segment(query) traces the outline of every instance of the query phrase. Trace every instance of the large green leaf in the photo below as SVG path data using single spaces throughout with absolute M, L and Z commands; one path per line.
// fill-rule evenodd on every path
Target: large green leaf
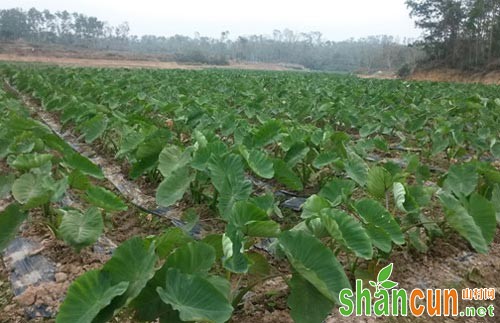
M 393 217 L 389 213 L 379 202 L 369 199 L 363 199 L 358 201 L 355 205 L 356 210 L 361 217 L 365 223 L 373 225 L 381 229 L 386 232 L 390 236 L 392 241 L 396 244 L 400 245 L 404 244 L 405 240 L 400 227 Z
M 19 205 L 14 203 L 9 205 L 4 211 L 0 213 L 0 253 L 8 245 L 9 241 L 13 239 L 17 235 L 18 230 L 22 223 L 27 217 L 27 213 L 22 211 L 21 210 Z
M 127 289 L 129 283 L 125 281 L 113 284 L 109 276 L 98 270 L 93 270 L 87 272 L 75 280 L 69 288 L 65 299 L 60 308 L 56 318 L 56 323 L 91 323 L 101 310 L 110 304 L 113 299 L 118 296 L 123 294 Z
M 227 225 L 226 230 L 222 237 L 222 242 L 223 254 L 224 258 L 223 264 L 226 269 L 232 272 L 239 273 L 247 273 L 249 268 L 249 262 L 247 258 L 244 254 L 244 244 L 245 242 L 243 233 L 230 223 Z
M 166 177 L 158 187 L 156 194 L 156 200 L 159 205 L 167 207 L 175 203 L 182 198 L 189 187 L 190 183 L 193 181 L 195 174 L 190 174 L 188 166 L 184 166 L 175 170 Z
M 377 166 L 372 168 L 368 171 L 367 182 L 367 189 L 370 194 L 376 198 L 381 199 L 385 197 L 386 192 L 393 184 L 391 175 L 386 169 L 382 167 Z
M 13 183 L 12 190 L 12 194 L 19 203 L 23 204 L 26 209 L 33 208 L 44 204 L 50 201 L 53 192 L 47 190 L 43 185 L 41 177 L 37 177 L 30 173 L 26 173 L 21 176 Z
M 472 217 L 477 226 L 479 227 L 485 240 L 487 244 L 490 244 L 493 240 L 496 230 L 496 217 L 494 205 L 484 197 L 477 193 L 473 193 L 470 197 L 468 206 L 467 210 Z
M 233 206 L 237 201 L 246 200 L 250 196 L 252 189 L 252 185 L 250 181 L 246 179 L 242 160 L 240 156 L 233 154 L 229 154 L 223 157 L 220 157 L 213 155 L 209 162 L 208 166 L 212 183 L 219 193 L 219 199 L 218 208 L 222 218 L 229 219 Z
M 300 274 L 294 273 L 289 283 L 290 287 L 290 295 L 287 303 L 291 310 L 290 314 L 295 322 L 300 323 L 321 323 L 333 309 L 334 303 L 317 290 L 310 282 L 303 278 Z
M 215 251 L 213 247 L 203 242 L 191 242 L 175 250 L 168 258 L 166 263 L 168 267 L 176 268 L 180 270 L 181 272 L 189 274 L 208 272 L 215 262 Z
M 343 288 L 350 288 L 350 284 L 341 264 L 338 261 L 332 251 L 325 246 L 317 239 L 311 235 L 301 231 L 286 231 L 281 234 L 279 238 L 279 245 L 285 253 L 293 268 L 305 279 L 310 283 L 324 296 L 329 300 L 338 302 L 338 295 Z
M 394 182 L 393 185 L 393 194 L 395 203 L 398 209 L 399 209 L 406 212 L 405 206 L 406 198 L 406 192 L 405 188 L 403 184 L 399 182 Z
M 138 296 L 148 282 L 155 274 L 155 265 L 158 259 L 155 253 L 155 244 L 150 244 L 138 237 L 134 237 L 121 244 L 114 252 L 113 257 L 102 267 L 102 272 L 108 274 L 112 283 L 116 284 L 119 282 L 128 282 L 128 289 L 120 296 L 116 298 L 104 309 L 100 313 L 95 321 L 102 322 L 108 321 L 120 308 L 125 306 Z
M 14 174 L 10 174 L 6 175 L 2 174 L 1 176 L 0 174 L 0 199 L 2 199 L 9 195 L 10 191 L 11 193 L 12 186 L 15 180 L 15 176 Z
M 37 168 L 52 160 L 54 155 L 48 154 L 43 154 L 33 153 L 31 154 L 23 154 L 19 155 L 16 159 L 12 161 L 11 166 L 17 169 L 26 171 L 33 168 Z
M 361 186 L 366 185 L 368 173 L 368 168 L 366 164 L 363 159 L 354 153 L 350 153 L 348 159 L 345 163 L 345 168 L 347 175 Z
M 233 309 L 225 296 L 211 283 L 206 279 L 200 276 L 185 274 L 178 270 L 173 268 L 168 270 L 164 288 L 158 286 L 157 291 L 163 301 L 171 306 L 180 313 L 180 318 L 184 321 L 205 321 L 218 322 L 222 323 L 228 320 L 231 316 Z
M 491 201 L 495 209 L 497 222 L 500 224 L 500 185 L 498 184 L 496 184 L 492 192 Z
M 273 161 L 274 165 L 275 179 L 279 182 L 284 185 L 288 188 L 292 190 L 299 191 L 303 191 L 303 185 L 300 178 L 296 175 L 293 171 L 283 160 L 279 159 L 274 159 Z
M 359 221 L 348 214 L 342 211 L 334 209 L 327 209 L 322 211 L 321 215 L 321 219 L 324 225 L 335 240 L 347 248 L 355 253 L 358 258 L 371 259 L 373 254 L 371 239 Z
M 108 124 L 108 118 L 102 114 L 99 114 L 86 121 L 79 126 L 79 128 L 85 137 L 85 141 L 88 143 L 92 143 L 94 141 L 102 135 L 106 129 Z
M 263 178 L 269 179 L 274 176 L 274 169 L 272 160 L 268 158 L 266 154 L 258 150 L 254 149 L 247 151 L 242 145 L 240 148 L 240 152 L 246 161 L 249 167 L 259 176 Z
M 128 209 L 127 205 L 117 196 L 112 192 L 108 190 L 98 186 L 91 186 L 86 192 L 86 198 L 90 203 L 107 211 L 124 211 Z
M 260 147 L 265 146 L 273 141 L 278 135 L 280 131 L 281 127 L 280 123 L 275 120 L 268 121 L 259 128 L 258 129 L 253 136 L 253 140 L 255 147 Z
M 233 207 L 230 219 L 230 223 L 247 235 L 257 237 L 275 237 L 279 234 L 280 230 L 279 224 L 269 219 L 267 212 L 250 202 L 244 201 L 239 201 Z
M 63 211 L 63 217 L 59 227 L 59 231 L 64 241 L 73 247 L 79 252 L 83 248 L 92 244 L 95 243 L 103 231 L 104 225 L 101 213 L 94 207 L 89 209 L 84 213 L 75 210 Z
M 192 241 L 193 240 L 185 231 L 180 228 L 176 227 L 172 227 L 167 229 L 164 233 L 156 237 L 156 250 L 160 258 L 160 259 L 164 259 L 175 249 L 179 247 Z
M 80 171 L 85 174 L 93 177 L 99 179 L 105 179 L 101 169 L 96 165 L 92 163 L 89 159 L 77 153 L 70 153 L 64 155 L 63 161 L 65 164 L 72 168 Z
M 475 165 L 470 164 L 455 164 L 450 167 L 444 185 L 445 188 L 453 192 L 457 195 L 461 195 L 462 194 L 466 196 L 470 195 L 475 189 L 477 185 L 478 181 L 478 176 Z
M 293 167 L 298 163 L 302 161 L 308 153 L 310 149 L 304 142 L 300 142 L 293 144 L 287 152 L 284 158 L 284 160 L 289 167 Z
M 328 209 L 328 208 L 332 207 L 332 205 L 329 201 L 322 197 L 315 194 L 313 194 L 306 200 L 302 207 L 302 211 L 301 218 L 306 219 L 312 217 L 319 216 L 321 211 L 324 209 Z
M 188 164 L 191 159 L 191 150 L 187 148 L 184 152 L 178 146 L 170 145 L 165 147 L 162 151 L 159 156 L 159 160 L 158 169 L 166 179 L 177 170 L 183 168 Z
M 334 179 L 322 187 L 318 195 L 327 199 L 331 202 L 332 206 L 336 206 L 340 204 L 343 200 L 351 196 L 353 192 L 355 187 L 355 183 L 353 181 L 349 180 L 338 179 Z
M 455 197 L 450 193 L 446 191 L 442 191 L 437 194 L 446 209 L 445 215 L 448 224 L 462 236 L 469 241 L 473 248 L 480 253 L 488 253 L 488 246 L 487 242 L 483 236 L 481 229 L 475 222 L 473 218 Z

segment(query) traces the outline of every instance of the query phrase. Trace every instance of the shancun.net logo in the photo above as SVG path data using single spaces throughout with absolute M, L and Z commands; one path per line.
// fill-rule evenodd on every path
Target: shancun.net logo
M 404 316 L 411 315 L 419 317 L 423 315 L 436 316 L 449 316 L 476 317 L 494 316 L 494 306 L 465 307 L 464 311 L 459 311 L 459 292 L 455 289 L 428 289 L 424 291 L 420 289 L 415 289 L 408 291 L 405 289 L 397 289 L 398 283 L 390 280 L 393 268 L 392 263 L 380 270 L 377 277 L 377 281 L 369 281 L 369 283 L 374 289 L 373 294 L 371 289 L 363 287 L 363 282 L 360 278 L 356 280 L 355 290 L 348 289 L 344 289 L 340 292 L 339 299 L 342 306 L 339 309 L 340 314 L 344 316 L 349 316 L 354 315 L 359 316 L 363 315 L 368 316 Z M 469 289 L 467 288 L 462 290 L 460 295 L 462 300 L 495 300 L 495 289 L 491 288 Z

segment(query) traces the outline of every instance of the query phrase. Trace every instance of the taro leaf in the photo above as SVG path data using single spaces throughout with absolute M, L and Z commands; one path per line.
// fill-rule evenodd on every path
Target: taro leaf
M 338 156 L 335 152 L 331 151 L 323 151 L 315 158 L 312 164 L 315 168 L 319 169 L 332 163 Z
M 2 175 L 4 174 L 0 175 L 0 199 L 2 199 L 6 197 L 10 194 L 12 187 L 13 184 L 15 180 L 15 176 L 14 174 Z
M 118 158 L 125 155 L 130 152 L 134 151 L 145 139 L 144 135 L 140 133 L 132 131 L 128 133 L 123 137 L 121 142 L 119 151 L 117 152 L 116 157 Z
M 102 135 L 106 129 L 108 124 L 108 120 L 103 114 L 99 114 L 86 121 L 79 126 L 79 128 L 85 137 L 85 141 L 88 143 L 92 143 L 94 141 Z
M 494 206 L 496 213 L 496 218 L 498 223 L 500 224 L 500 185 L 498 184 L 496 184 L 492 192 L 492 194 L 491 201 Z
M 215 262 L 215 251 L 213 247 L 203 242 L 191 242 L 175 250 L 167 259 L 166 263 L 168 267 L 179 269 L 183 273 L 189 274 L 202 273 L 207 273 L 211 268 Z
M 205 171 L 212 155 L 218 156 L 222 158 L 228 153 L 228 148 L 224 143 L 219 140 L 216 140 L 209 143 L 204 147 L 200 148 L 194 153 L 192 163 L 191 161 L 191 167 L 201 171 Z
M 155 244 L 150 244 L 138 237 L 134 237 L 124 242 L 115 250 L 111 259 L 102 267 L 102 272 L 108 274 L 113 284 L 120 282 L 128 282 L 128 289 L 120 296 L 116 298 L 105 308 L 101 311 L 95 321 L 102 322 L 108 321 L 120 308 L 129 304 L 133 299 L 139 295 L 148 282 L 155 275 L 155 265 L 158 258 L 155 253 Z
M 83 248 L 92 244 L 95 243 L 103 231 L 104 225 L 101 213 L 97 208 L 93 207 L 88 209 L 85 213 L 81 213 L 75 210 L 64 211 L 62 220 L 59 228 L 59 232 L 64 241 L 73 247 L 78 252 Z
M 265 146 L 272 142 L 278 135 L 280 131 L 281 127 L 280 123 L 275 120 L 270 120 L 261 126 L 255 133 L 253 137 L 253 140 L 255 147 L 260 147 Z
M 302 211 L 301 218 L 306 219 L 312 217 L 321 215 L 320 214 L 321 210 L 330 208 L 332 206 L 331 203 L 324 198 L 315 194 L 313 194 L 306 200 L 302 207 Z
M 492 155 L 496 158 L 500 158 L 500 142 L 497 142 L 491 146 L 490 149 Z
M 356 210 L 365 223 L 371 224 L 381 229 L 386 232 L 390 236 L 392 241 L 396 244 L 400 245 L 404 244 L 404 237 L 398 224 L 389 212 L 378 202 L 374 200 L 368 199 L 363 199 L 358 201 L 355 205 Z
M 380 199 L 384 198 L 387 190 L 391 187 L 393 183 L 391 174 L 383 167 L 376 166 L 371 168 L 368 172 L 367 181 L 367 189 L 370 194 L 374 197 Z
M 333 209 L 322 210 L 321 219 L 324 225 L 334 239 L 356 254 L 357 257 L 367 259 L 371 259 L 373 254 L 371 239 L 359 221 L 343 211 Z
M 230 217 L 233 206 L 237 201 L 246 200 L 250 196 L 252 189 L 252 185 L 250 181 L 246 179 L 242 160 L 240 156 L 234 154 L 230 154 L 223 157 L 213 155 L 209 162 L 208 166 L 212 183 L 219 193 L 219 200 L 218 207 L 221 217 L 226 220 Z
M 4 211 L 0 213 L 0 253 L 8 245 L 9 241 L 15 237 L 18 232 L 18 230 L 22 223 L 27 217 L 27 213 L 22 211 L 17 203 L 13 203 L 8 206 Z
M 287 152 L 284 158 L 284 160 L 288 166 L 292 168 L 298 163 L 302 161 L 308 153 L 310 149 L 304 142 L 300 142 L 293 144 Z
M 59 310 L 58 314 L 56 318 L 56 323 L 87 323 L 94 322 L 94 319 L 102 309 L 106 307 L 116 297 L 123 294 L 127 289 L 129 283 L 125 281 L 113 284 L 109 276 L 98 270 L 91 270 L 77 278 L 70 286 L 65 299 Z
M 338 261 L 332 251 L 322 244 L 320 240 L 305 232 L 301 231 L 284 231 L 279 238 L 279 245 L 286 255 L 293 268 L 305 279 L 317 289 L 328 300 L 338 302 L 338 295 L 342 289 L 351 287 L 348 279 L 344 271 L 342 266 Z
M 223 234 L 210 234 L 206 236 L 201 240 L 201 241 L 207 244 L 208 244 L 214 248 L 216 255 L 216 259 L 221 259 L 223 256 L 222 235 Z
M 159 205 L 166 207 L 170 206 L 178 201 L 182 198 L 189 187 L 190 184 L 193 180 L 195 175 L 189 173 L 189 168 L 185 166 L 175 170 L 164 179 L 157 189 L 156 196 L 156 200 Z
M 183 152 L 178 146 L 170 145 L 165 147 L 162 151 L 159 156 L 159 162 L 158 169 L 165 178 L 169 177 L 173 173 L 177 170 L 182 168 L 186 166 L 190 162 L 191 158 L 191 149 L 187 149 Z
M 318 195 L 327 199 L 331 202 L 332 206 L 336 206 L 340 204 L 344 199 L 350 197 L 354 191 L 355 185 L 354 181 L 348 180 L 338 179 L 334 179 L 322 187 Z
M 279 224 L 269 219 L 269 218 L 266 212 L 250 202 L 245 201 L 241 201 L 234 204 L 231 214 L 230 223 L 247 235 L 255 237 L 275 237 L 279 234 L 280 230 Z
M 494 205 L 484 197 L 477 193 L 473 193 L 470 198 L 467 210 L 472 217 L 477 226 L 481 229 L 482 234 L 487 244 L 490 244 L 493 240 L 496 230 L 496 217 Z
M 230 223 L 227 227 L 225 232 L 222 237 L 222 243 L 224 259 L 223 264 L 226 269 L 232 272 L 239 273 L 247 273 L 249 266 L 249 262 L 244 253 L 244 237 L 242 232 L 238 230 Z
M 43 154 L 33 153 L 31 154 L 23 154 L 18 156 L 11 164 L 11 166 L 19 170 L 23 170 L 24 171 L 40 167 L 53 159 L 53 155 L 49 154 Z
M 458 196 L 462 194 L 466 196 L 470 195 L 475 189 L 477 185 L 478 181 L 478 175 L 476 171 L 476 167 L 471 164 L 461 164 L 463 165 L 454 164 L 449 168 L 448 172 L 447 177 L 444 183 L 444 189 L 450 190 Z
M 140 321 L 146 321 L 150 322 L 155 320 L 160 316 L 160 322 L 171 322 L 173 323 L 182 322 L 179 317 L 178 312 L 173 309 L 170 305 L 163 302 L 155 289 L 164 285 L 166 280 L 166 276 L 168 268 L 165 263 L 159 270 L 157 270 L 152 279 L 150 279 L 137 297 L 131 302 L 131 306 L 135 309 L 135 318 Z
M 253 172 L 259 176 L 263 178 L 270 179 L 274 177 L 274 171 L 273 164 L 272 160 L 267 157 L 265 153 L 255 149 L 248 151 L 242 146 L 240 148 L 240 152 Z
M 306 322 L 309 323 L 320 323 L 324 321 L 328 314 L 332 311 L 334 304 L 331 300 L 326 297 L 315 288 L 310 282 L 303 278 L 300 274 L 294 273 L 289 283 L 290 287 L 290 294 L 287 303 L 291 310 L 290 314 L 295 322 L 300 323 Z
M 445 214 L 448 224 L 454 229 L 463 237 L 468 240 L 475 250 L 481 253 L 488 253 L 488 244 L 483 235 L 480 227 L 476 224 L 475 220 L 452 194 L 446 191 L 442 191 L 437 194 L 446 209 L 446 213 Z M 482 225 L 488 222 L 479 221 Z M 483 228 L 487 231 L 488 231 L 488 228 Z
M 95 186 L 91 186 L 86 192 L 86 198 L 88 202 L 107 211 L 126 211 L 128 208 L 126 204 L 117 196 L 112 192 L 101 187 Z
M 156 250 L 160 258 L 160 259 L 164 259 L 175 249 L 179 247 L 192 241 L 193 239 L 184 231 L 180 228 L 174 227 L 176 228 L 168 228 L 163 234 L 159 235 L 156 239 Z
M 98 179 L 105 179 L 101 169 L 96 165 L 92 163 L 89 159 L 77 153 L 71 153 L 69 154 L 65 154 L 63 161 L 67 165 L 72 168 L 80 171 L 84 174 L 91 176 Z
M 371 239 L 374 246 L 382 251 L 386 253 L 390 252 L 392 248 L 392 243 L 391 236 L 385 231 L 381 228 L 372 224 L 368 224 L 364 226 L 367 233 Z
M 395 203 L 398 208 L 402 211 L 406 212 L 406 210 L 404 206 L 406 199 L 406 193 L 405 188 L 403 184 L 398 182 L 394 182 L 396 183 L 393 183 L 393 194 Z
M 271 267 L 266 257 L 259 253 L 255 252 L 249 252 L 247 255 L 249 260 L 251 264 L 248 271 L 249 274 L 252 275 L 263 277 L 265 277 L 269 275 L 271 270 Z
M 50 201 L 52 193 L 51 191 L 48 191 L 43 187 L 41 177 L 35 177 L 33 174 L 27 173 L 22 175 L 13 183 L 12 188 L 12 194 L 17 201 L 22 204 L 25 209 L 33 208 L 44 204 Z
M 82 172 L 78 170 L 73 170 L 75 171 L 71 172 L 68 178 L 69 184 L 71 187 L 75 189 L 84 191 L 90 188 L 91 184 L 89 178 Z
M 354 153 L 350 153 L 348 159 L 345 163 L 345 168 L 347 175 L 361 186 L 366 185 L 367 181 L 368 172 L 368 168 L 366 164 L 361 157 Z
M 129 174 L 129 177 L 134 180 L 138 178 L 144 173 L 154 168 L 157 164 L 158 160 L 158 156 L 156 155 L 150 155 L 150 156 L 140 159 L 133 163 Z
M 279 182 L 284 185 L 288 188 L 292 190 L 299 191 L 303 191 L 303 185 L 300 178 L 296 175 L 290 167 L 282 160 L 278 159 L 273 160 L 274 165 L 275 179 Z
M 186 321 L 210 321 L 220 323 L 226 322 L 231 316 L 233 309 L 224 294 L 208 280 L 200 276 L 185 274 L 176 269 L 168 269 L 164 288 L 158 286 L 157 291 L 161 299 L 166 303 L 171 305 L 174 309 L 179 311 L 181 320 Z
M 57 202 L 61 200 L 64 196 L 65 195 L 68 188 L 69 186 L 68 179 L 66 176 L 61 179 L 52 183 L 51 182 L 50 188 L 53 192 L 53 194 L 51 198 L 51 202 Z
M 436 134 L 432 136 L 432 150 L 431 152 L 433 156 L 445 150 L 449 145 L 449 138 L 438 134 Z

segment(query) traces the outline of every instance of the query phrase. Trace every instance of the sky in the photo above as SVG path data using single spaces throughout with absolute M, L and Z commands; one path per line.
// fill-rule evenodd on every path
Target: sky
M 219 37 L 222 31 L 230 31 L 229 38 L 234 39 L 238 36 L 256 34 L 271 35 L 274 29 L 282 30 L 286 28 L 299 32 L 320 31 L 324 40 L 331 40 L 335 41 L 383 34 L 406 38 L 417 38 L 421 32 L 416 29 L 403 0 L 248 0 L 244 1 L 236 0 L 146 0 L 136 1 L 114 0 L 38 0 L 34 1 L 12 0 L 1 0 L 0 7 L 3 9 L 16 7 L 26 9 L 33 7 L 42 10 L 79 12 L 90 16 L 94 16 L 115 26 L 126 20 L 130 25 L 130 33 L 140 36 L 147 34 L 170 36 L 177 34 L 192 36 L 197 32 L 204 36 Z

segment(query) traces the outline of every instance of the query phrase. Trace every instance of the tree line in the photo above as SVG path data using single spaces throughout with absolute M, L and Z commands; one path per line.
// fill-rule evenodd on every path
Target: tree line
M 0 10 L 0 40 L 15 40 L 22 39 L 34 43 L 84 47 L 99 50 L 113 50 L 172 55 L 177 61 L 227 65 L 229 60 L 297 64 L 311 69 L 347 72 L 372 71 L 392 69 L 393 70 L 405 65 L 413 64 L 422 57 L 421 50 L 408 45 L 412 42 L 407 39 L 400 40 L 390 36 L 375 36 L 359 39 L 353 39 L 337 42 L 325 40 L 320 32 L 301 33 L 290 30 L 274 30 L 271 35 L 260 35 L 240 36 L 233 40 L 229 38 L 229 31 L 223 31 L 219 38 L 206 37 L 196 34 L 192 37 L 177 35 L 171 37 L 148 35 L 141 36 L 131 35 L 128 22 L 113 26 L 95 17 L 64 11 L 51 12 L 47 10 L 40 11 L 34 8 L 27 10 L 16 8 Z
M 420 44 L 428 55 L 428 59 L 432 62 L 452 67 L 464 69 L 473 68 L 483 68 L 488 65 L 496 62 L 496 67 L 500 66 L 500 0 L 407 0 L 406 4 L 411 10 L 411 16 L 416 19 L 416 25 L 424 31 L 424 36 Z

